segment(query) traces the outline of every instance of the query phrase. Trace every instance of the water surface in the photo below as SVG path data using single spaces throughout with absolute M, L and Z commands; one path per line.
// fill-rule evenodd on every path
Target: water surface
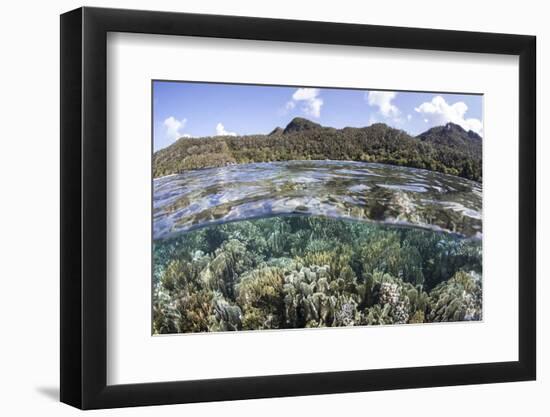
M 243 164 L 188 171 L 181 174 L 154 179 L 153 216 L 153 232 L 155 240 L 168 238 L 203 226 L 239 220 L 289 215 L 311 215 L 419 227 L 451 232 L 467 237 L 482 237 L 482 187 L 479 183 L 462 178 L 425 170 L 381 164 L 346 161 L 286 161 L 279 162 Z

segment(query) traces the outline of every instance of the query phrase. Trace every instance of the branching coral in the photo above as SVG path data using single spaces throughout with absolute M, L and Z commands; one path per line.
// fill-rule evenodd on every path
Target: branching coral
M 234 331 L 242 329 L 242 312 L 240 307 L 231 304 L 218 293 L 215 294 L 213 303 L 214 317 L 211 318 L 210 331 Z
M 481 281 L 471 274 L 462 271 L 458 271 L 451 279 L 436 286 L 430 294 L 431 304 L 431 310 L 429 314 L 429 320 L 434 322 L 449 321 L 458 321 L 481 320 L 482 316 L 482 292 Z
M 213 314 L 212 305 L 212 293 L 203 290 L 199 290 L 192 293 L 182 295 L 176 302 L 176 308 L 179 314 L 177 322 L 178 326 L 180 332 L 199 332 L 208 331 L 210 322 Z
M 366 312 L 367 324 L 402 324 L 412 322 L 416 323 L 422 321 L 428 307 L 428 295 L 422 291 L 420 286 L 415 287 L 411 284 L 400 279 L 377 271 L 369 276 L 366 283 L 368 297 L 366 297 L 367 313 Z
M 281 325 L 281 320 L 284 307 L 284 298 L 283 289 L 284 277 L 282 269 L 271 267 L 264 267 L 244 274 L 237 286 L 237 292 L 236 301 L 242 307 L 244 312 L 243 323 L 243 328 L 252 330 L 261 329 L 268 329 L 279 328 Z
M 253 267 L 254 262 L 252 257 L 242 242 L 236 239 L 232 239 L 224 242 L 214 253 L 214 257 L 207 267 L 201 273 L 201 279 L 208 289 L 218 291 L 229 298 L 234 299 L 234 288 L 239 275 Z
M 375 230 L 362 245 L 360 252 L 360 257 L 363 273 L 368 274 L 376 271 L 388 273 L 394 276 L 415 284 L 423 284 L 424 278 L 420 255 L 415 247 L 408 244 L 402 238 L 399 231 L 395 231 Z
M 153 332 L 161 333 L 248 330 L 366 325 L 379 325 L 481 319 L 481 248 L 479 242 L 462 240 L 450 235 L 413 229 L 393 228 L 363 223 L 300 216 L 229 223 L 196 230 L 173 240 L 155 243 L 155 274 L 153 298 Z
M 343 245 L 332 250 L 314 251 L 307 251 L 304 256 L 298 258 L 305 266 L 318 265 L 324 265 L 328 266 L 328 270 L 332 278 L 342 278 L 351 281 L 355 281 L 355 273 L 351 266 L 353 263 L 353 251 L 351 246 Z
M 158 334 L 175 333 L 180 333 L 179 320 L 180 316 L 175 304 L 172 300 L 168 292 L 162 289 L 156 289 L 154 293 L 153 314 L 153 332 Z

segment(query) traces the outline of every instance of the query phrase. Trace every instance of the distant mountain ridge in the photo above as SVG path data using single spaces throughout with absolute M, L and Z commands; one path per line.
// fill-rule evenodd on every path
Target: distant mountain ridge
M 459 125 L 450 122 L 443 126 L 438 126 L 431 128 L 417 136 L 420 140 L 438 144 L 456 147 L 465 146 L 478 146 L 481 150 L 482 142 L 482 138 L 478 134 L 471 130 L 467 131 Z
M 281 127 L 277 127 L 271 131 L 268 135 L 269 136 L 284 134 L 284 129 L 281 128 Z
M 316 123 L 304 118 L 296 117 L 290 121 L 283 131 L 285 135 L 286 134 L 303 131 L 312 130 L 323 128 L 320 124 Z
M 365 127 L 346 127 L 342 129 L 326 127 L 301 117 L 296 117 L 290 121 L 285 128 L 277 127 L 267 135 L 227 136 L 219 136 L 199 138 L 181 138 L 168 147 L 157 151 L 153 156 L 153 172 L 155 177 L 181 172 L 185 170 L 220 166 L 237 163 L 262 162 L 305 159 L 327 159 L 378 162 L 427 169 L 451 174 L 478 181 L 482 181 L 482 138 L 473 131 L 467 131 L 457 124 L 451 123 L 441 126 L 434 127 L 414 137 L 402 130 L 396 129 L 382 123 L 378 123 Z

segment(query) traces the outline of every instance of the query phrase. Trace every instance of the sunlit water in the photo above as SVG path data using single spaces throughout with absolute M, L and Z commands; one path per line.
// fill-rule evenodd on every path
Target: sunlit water
M 281 162 L 242 164 L 216 168 L 195 170 L 155 179 L 153 185 L 153 234 L 155 240 L 168 238 L 203 226 L 240 220 L 288 215 L 310 215 L 417 227 L 454 233 L 460 236 L 480 238 L 482 233 L 482 187 L 479 183 L 458 177 L 425 170 L 381 164 L 344 161 L 289 161 Z
M 320 327 L 379 325 L 452 321 L 474 321 L 482 319 L 482 184 L 456 177 L 424 170 L 369 163 L 329 161 L 291 161 L 285 162 L 245 164 L 217 168 L 194 170 L 154 180 L 153 235 L 153 330 L 155 334 Z

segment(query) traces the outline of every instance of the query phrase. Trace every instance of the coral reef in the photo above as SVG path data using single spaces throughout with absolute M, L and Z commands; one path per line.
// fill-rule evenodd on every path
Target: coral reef
M 244 221 L 208 226 L 165 241 L 156 241 L 154 245 L 153 302 L 153 331 L 158 334 L 175 333 L 369 325 L 382 325 L 449 321 L 480 320 L 482 316 L 481 247 L 480 240 L 468 240 L 446 233 L 308 216 L 297 215 Z
M 438 322 L 447 321 L 462 321 L 481 320 L 482 316 L 482 291 L 480 279 L 474 274 L 469 274 L 463 271 L 458 271 L 451 279 L 436 286 L 430 294 L 431 302 L 431 310 L 429 316 L 430 321 Z
M 254 270 L 243 275 L 237 287 L 237 292 L 236 301 L 242 307 L 244 312 L 243 321 L 243 328 L 252 330 L 259 329 L 272 329 L 280 327 L 284 303 L 284 298 L 283 287 L 284 281 L 283 272 L 280 268 L 266 266 Z

